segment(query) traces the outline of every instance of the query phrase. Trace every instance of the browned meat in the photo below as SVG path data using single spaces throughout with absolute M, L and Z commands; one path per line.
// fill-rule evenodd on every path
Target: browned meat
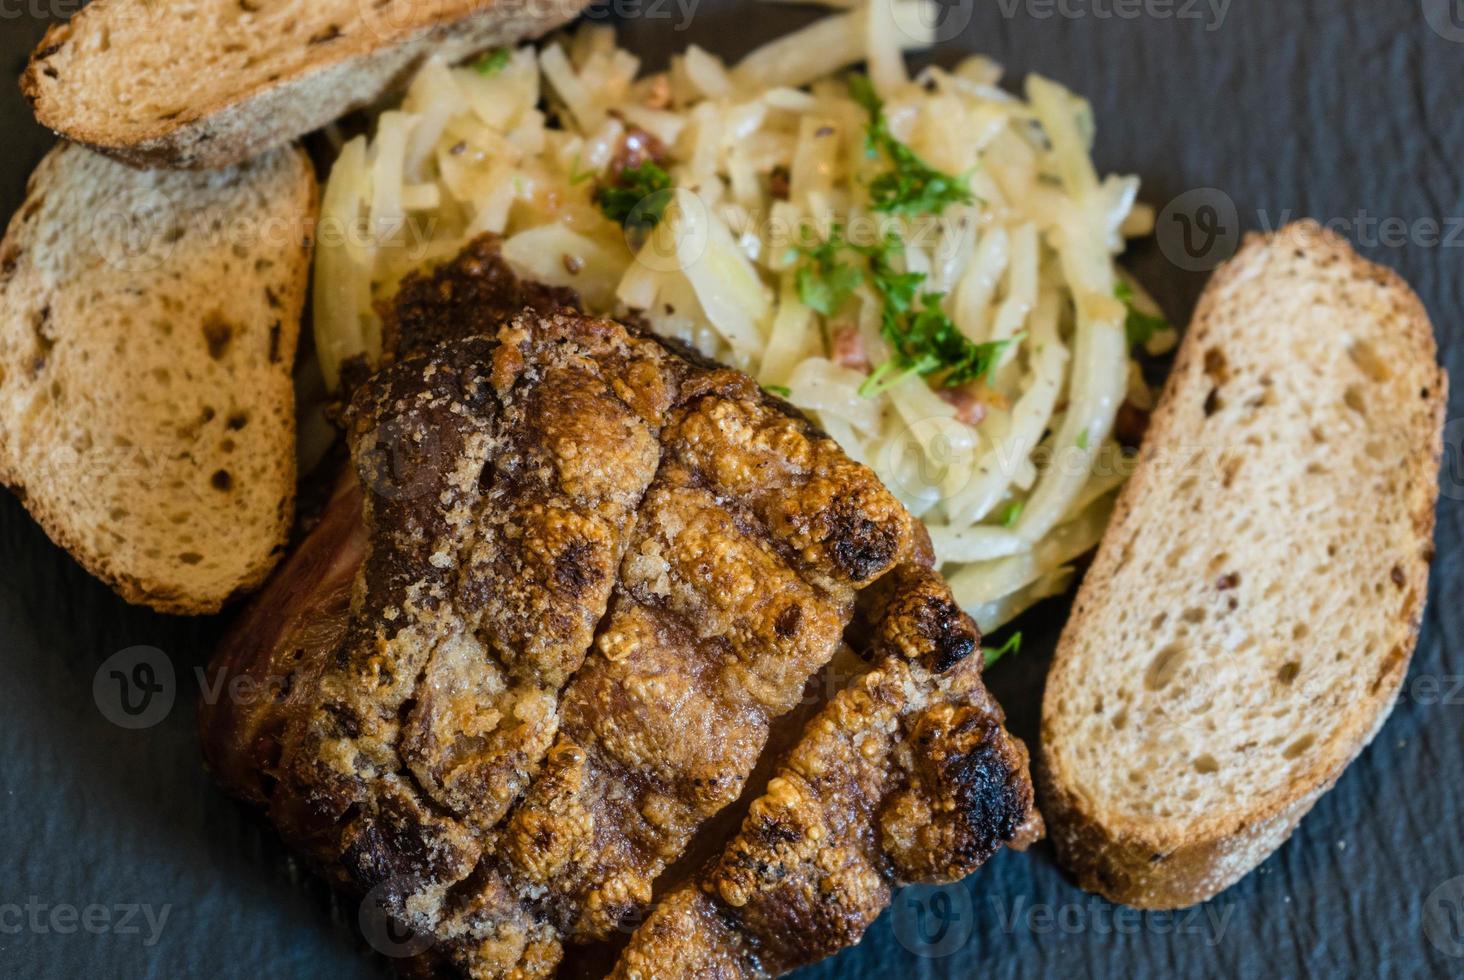
M 552 975 L 565 944 L 600 941 L 644 917 L 655 892 L 696 871 L 684 863 L 662 876 L 747 790 L 780 717 L 795 717 L 809 684 L 849 640 L 877 664 L 817 717 L 748 819 L 787 803 L 787 820 L 844 840 L 851 874 L 845 898 L 808 909 L 809 894 L 771 892 L 752 849 L 769 843 L 743 829 L 702 882 L 740 910 L 708 919 L 701 942 L 709 958 L 720 928 L 739 958 L 776 972 L 802 961 L 767 937 L 783 907 L 818 934 L 790 944 L 829 952 L 856 940 L 896 881 L 956 876 L 976 865 L 1032 815 L 1024 755 L 978 682 L 975 633 L 926 564 L 929 539 L 871 473 L 753 381 L 620 324 L 556 308 L 566 297 L 517 282 L 485 240 L 433 276 L 408 280 L 389 319 L 394 361 L 355 390 L 344 420 L 356 475 L 219 653 L 211 679 L 215 688 L 243 678 L 288 677 L 283 694 L 241 707 L 226 697 L 200 707 L 209 762 L 229 790 L 266 808 L 281 833 L 333 882 L 380 900 L 393 918 L 433 940 L 419 967 L 487 977 Z M 807 802 L 780 801 L 809 753 L 827 755 L 827 772 L 806 784 Z M 787 864 L 786 886 L 810 876 L 809 855 L 783 834 L 772 857 Z M 627 958 L 665 929 L 663 908 L 638 932 Z M 687 886 L 689 909 L 713 895 Z
M 349 475 L 339 483 L 320 521 L 277 572 L 230 632 L 211 663 L 202 685 L 200 711 L 201 737 L 205 761 L 218 781 L 234 795 L 259 805 L 267 802 L 277 774 L 285 723 L 291 716 L 310 710 L 326 658 L 340 643 L 348 621 L 351 587 L 365 552 L 366 538 L 360 518 L 361 498 L 359 484 Z
M 387 350 L 403 357 L 430 349 L 437 342 L 471 336 L 494 334 L 500 326 L 528 307 L 546 313 L 561 308 L 579 308 L 579 299 L 573 290 L 519 280 L 499 255 L 500 238 L 485 234 L 474 241 L 452 262 L 432 276 L 414 275 L 404 280 L 394 301 L 382 310 L 383 341 Z
M 750 380 L 723 370 L 682 384 L 683 407 L 664 432 L 661 470 L 640 509 L 639 521 L 597 652 L 567 691 L 562 708 L 564 726 L 548 767 L 509 823 L 503 847 L 518 878 L 545 883 L 572 917 L 565 923 L 574 939 L 598 939 L 650 901 L 655 877 L 683 848 L 697 825 L 737 799 L 764 746 L 771 720 L 794 707 L 807 679 L 833 656 L 852 609 L 853 587 L 884 571 L 909 545 L 909 521 L 900 506 L 870 476 L 804 423 L 763 402 Z
M 1003 843 L 1023 847 L 1040 832 L 1023 746 L 1002 729 L 1002 713 L 981 684 L 976 627 L 957 607 L 937 573 L 907 563 L 881 580 L 862 599 L 871 627 L 872 666 L 813 719 L 722 855 L 699 880 L 674 889 L 636 932 L 612 974 L 624 980 L 666 977 L 751 978 L 780 974 L 855 944 L 886 905 L 898 883 L 955 881 L 980 865 Z

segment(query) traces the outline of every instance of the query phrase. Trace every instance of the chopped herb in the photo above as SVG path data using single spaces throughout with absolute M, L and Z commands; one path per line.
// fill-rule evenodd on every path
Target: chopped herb
M 495 75 L 508 65 L 512 53 L 509 48 L 505 47 L 494 50 L 483 55 L 473 63 L 472 67 L 479 74 L 486 77 Z
M 1146 344 L 1155 334 L 1171 329 L 1171 325 L 1165 318 L 1144 313 L 1135 308 L 1133 303 L 1134 295 L 1132 288 L 1125 282 L 1120 281 L 1116 286 L 1114 292 L 1115 297 L 1125 304 L 1127 311 L 1125 330 L 1127 341 L 1130 347 Z
M 799 269 L 796 279 L 801 302 L 826 316 L 832 315 L 849 295 L 865 281 L 866 271 L 842 257 L 844 251 L 869 259 L 868 275 L 874 289 L 879 293 L 887 308 L 902 314 L 910 309 L 918 289 L 925 277 L 923 273 L 900 273 L 894 268 L 892 257 L 901 253 L 903 247 L 896 235 L 890 232 L 879 244 L 861 245 L 846 241 L 839 226 L 831 227 L 828 240 L 794 248 L 793 252 L 812 261 Z M 804 235 L 810 234 L 805 226 Z
M 632 233 L 643 234 L 656 226 L 662 217 L 671 200 L 672 179 L 666 171 L 654 162 L 646 161 L 636 167 L 623 170 L 613 183 L 602 183 L 595 192 L 594 201 L 609 219 L 623 225 Z
M 948 175 L 929 166 L 905 144 L 891 135 L 883 111 L 883 105 L 866 76 L 856 74 L 849 77 L 850 94 L 870 115 L 866 136 L 866 153 L 872 158 L 883 153 L 893 168 L 875 177 L 868 185 L 872 208 L 879 212 L 913 214 L 940 214 L 946 206 L 956 203 L 970 203 L 975 199 L 965 178 Z
M 873 284 L 884 300 L 886 312 L 892 311 L 898 314 L 905 314 L 912 308 L 919 288 L 925 279 L 925 274 L 918 272 L 899 273 L 892 267 L 891 256 L 899 254 L 903 249 L 898 239 L 890 235 L 881 246 L 874 247 L 869 251 Z
M 1000 648 L 984 647 L 982 651 L 984 659 L 984 668 L 989 668 L 1008 653 L 1015 654 L 1020 652 L 1022 644 L 1022 633 L 1018 631 L 1011 635 L 1007 641 Z
M 799 269 L 796 275 L 796 283 L 800 302 L 824 316 L 831 316 L 863 281 L 863 273 L 858 267 L 845 263 L 838 263 L 822 269 L 811 266 L 805 266 Z
M 897 237 L 891 234 L 875 245 L 859 245 L 848 242 L 836 225 L 826 240 L 794 249 L 809 261 L 798 269 L 795 279 L 801 302 L 825 316 L 832 316 L 855 289 L 868 280 L 883 302 L 881 332 L 895 354 L 869 376 L 860 388 L 860 394 L 871 397 L 899 384 L 912 373 L 928 378 L 938 387 L 955 387 L 990 375 L 1003 353 L 1022 336 L 980 344 L 970 341 L 939 306 L 945 294 L 934 293 L 918 294 L 926 275 L 920 272 L 898 272 L 893 261 L 904 248 Z M 868 271 L 845 258 L 849 252 L 868 258 Z
M 577 185 L 593 177 L 595 172 L 592 169 L 580 170 L 581 164 L 581 156 L 577 153 L 572 160 L 570 168 L 569 181 L 571 185 Z
M 864 274 L 861 268 L 840 258 L 840 251 L 850 247 L 844 240 L 839 227 L 834 225 L 827 240 L 811 245 L 796 247 L 795 252 L 810 260 L 797 270 L 795 280 L 800 302 L 826 317 L 834 314 L 844 302 L 864 282 Z
M 1089 443 L 1089 432 L 1086 427 L 1077 435 L 1076 444 L 1077 448 L 1081 450 L 1087 450 Z
M 1015 526 L 1024 508 L 1024 501 L 1016 501 L 1009 505 L 1003 513 L 1002 522 L 1003 527 L 1010 528 Z
M 928 293 L 921 296 L 922 308 L 902 315 L 886 303 L 880 330 L 894 352 L 894 356 L 875 370 L 861 386 L 860 393 L 866 396 L 878 394 L 899 384 L 912 373 L 931 380 L 936 387 L 955 387 L 980 379 L 989 380 L 1002 355 L 1020 336 L 978 344 L 968 339 L 939 306 L 944 294 Z
M 791 389 L 783 385 L 763 385 L 765 391 L 783 398 L 791 397 Z

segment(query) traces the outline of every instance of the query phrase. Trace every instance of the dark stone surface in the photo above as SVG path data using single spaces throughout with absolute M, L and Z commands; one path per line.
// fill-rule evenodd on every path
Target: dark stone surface
M 0 975 L 19 977 L 245 977 L 388 976 L 387 960 L 362 951 L 355 904 L 338 902 L 288 858 L 265 825 L 215 791 L 199 764 L 193 728 L 196 675 L 225 620 L 173 620 L 128 607 L 79 570 L 6 494 L 0 496 L 0 813 Z M 1202 205 L 1233 202 L 1240 227 L 1258 230 L 1304 214 L 1336 222 L 1370 257 L 1399 269 L 1421 293 L 1437 324 L 1445 365 L 1463 379 L 1464 115 L 1456 109 L 1464 71 L 1464 17 L 1464 2 L 1424 0 L 1233 0 L 1219 20 L 1209 0 L 963 0 L 949 12 L 966 27 L 933 55 L 945 63 L 969 49 L 1006 63 L 1015 80 L 1036 69 L 1075 87 L 1094 102 L 1099 169 L 1141 174 L 1146 200 L 1208 217 Z M 1246 880 L 1196 912 L 1162 916 L 1122 913 L 1073 887 L 1042 845 L 1025 855 L 1004 853 L 963 884 L 903 897 L 857 949 L 803 973 L 805 977 L 1454 976 L 1464 974 L 1464 841 L 1464 708 L 1460 548 L 1464 432 L 1451 428 L 1430 604 L 1403 699 L 1382 733 L 1282 849 Z M 809 10 L 710 0 L 692 8 L 622 1 L 624 37 L 655 60 L 692 41 L 730 56 L 811 16 Z M 93 677 L 109 656 L 138 644 L 159 647 L 176 674 L 176 703 L 159 724 L 134 731 L 109 723 L 93 694 Z M 1054 600 L 1025 617 L 1029 648 L 993 671 L 992 682 L 1021 735 L 1033 736 L 1044 670 L 1066 607 Z M 0 213 L 15 209 L 27 174 L 49 143 L 12 87 L 0 96 Z M 1127 259 L 1176 320 L 1186 319 L 1205 277 L 1166 260 L 1167 249 L 1150 242 Z M 67 0 L 0 3 L 0 73 L 14 78 L 44 26 L 34 11 L 75 9 Z M 1382 218 L 1407 224 L 1399 242 L 1385 236 Z

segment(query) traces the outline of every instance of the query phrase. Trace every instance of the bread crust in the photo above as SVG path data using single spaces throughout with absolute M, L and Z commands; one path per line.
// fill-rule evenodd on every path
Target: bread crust
M 58 497 L 33 479 L 23 446 L 9 445 L 2 435 L 8 426 L 0 426 L 0 484 L 8 485 L 52 541 L 69 552 L 82 567 L 115 590 L 124 600 L 173 615 L 213 614 L 234 599 L 255 590 L 263 582 L 283 554 L 293 524 L 296 477 L 293 420 L 289 429 L 279 432 L 277 445 L 281 495 L 265 526 L 259 528 L 259 546 L 241 563 L 231 588 L 222 592 L 193 591 L 152 577 L 128 560 L 131 549 L 104 550 L 98 547 Z M 309 277 L 311 246 L 308 236 L 299 239 L 292 255 L 281 256 L 281 264 L 289 269 L 289 276 L 277 297 L 280 312 L 278 341 L 288 403 L 282 409 L 285 418 L 294 419 L 293 395 L 289 379 Z M 60 144 L 44 159 L 29 181 L 26 201 L 11 221 L 0 252 L 12 274 L 26 265 L 36 230 L 29 225 L 32 208 L 50 189 L 67 154 L 88 152 L 78 145 Z M 292 195 L 303 203 L 299 220 L 306 229 L 312 224 L 319 197 L 312 165 L 302 149 L 286 151 Z M 157 278 L 169 272 L 166 266 L 141 276 Z M 85 473 L 77 473 L 77 479 L 86 482 Z M 210 542 L 196 542 L 197 546 L 207 548 Z M 71 229 L 79 236 L 87 229 Z M 0 280 L 0 297 L 6 284 Z
M 387 30 L 360 26 L 321 46 L 319 54 L 302 69 L 278 78 L 258 77 L 244 87 L 187 108 L 173 118 L 126 125 L 86 121 L 72 113 L 61 72 L 53 63 L 69 42 L 91 29 L 104 29 L 108 15 L 118 7 L 114 0 L 95 0 L 67 22 L 51 27 L 36 49 L 19 83 L 38 120 L 61 136 L 140 168 L 213 169 L 234 165 L 319 128 L 357 108 L 369 105 L 406 81 L 423 60 L 434 53 L 454 62 L 483 49 L 540 35 L 576 17 L 589 0 L 544 0 L 534 3 L 439 0 L 413 22 Z
M 1312 221 L 1301 221 L 1268 236 L 1251 234 L 1238 254 L 1216 272 L 1199 303 L 1149 427 L 1137 469 L 1121 493 L 1110 524 L 1060 640 L 1044 698 L 1041 749 L 1037 774 L 1039 798 L 1059 858 L 1083 887 L 1113 901 L 1145 909 L 1178 909 L 1206 900 L 1239 880 L 1286 840 L 1308 810 L 1379 731 L 1394 704 L 1416 642 L 1427 585 L 1448 378 L 1439 366 L 1432 326 L 1420 298 L 1396 272 L 1358 257 L 1346 240 Z M 1425 451 L 1414 453 L 1406 501 L 1416 545 L 1395 584 L 1417 597 L 1401 626 L 1399 642 L 1388 652 L 1372 695 L 1335 723 L 1335 733 L 1305 774 L 1265 795 L 1241 811 L 1214 813 L 1183 831 L 1156 819 L 1139 818 L 1094 807 L 1057 753 L 1059 701 L 1081 638 L 1104 607 L 1104 584 L 1124 559 L 1123 551 L 1135 525 L 1146 519 L 1135 506 L 1158 473 L 1145 463 L 1174 440 L 1178 398 L 1198 378 L 1205 340 L 1221 317 L 1219 305 L 1225 292 L 1256 272 L 1252 265 L 1270 250 L 1289 248 L 1321 265 L 1345 264 L 1356 278 L 1374 282 L 1391 297 L 1406 334 L 1406 346 L 1417 355 L 1420 371 L 1433 379 L 1421 393 L 1428 427 L 1409 434 Z

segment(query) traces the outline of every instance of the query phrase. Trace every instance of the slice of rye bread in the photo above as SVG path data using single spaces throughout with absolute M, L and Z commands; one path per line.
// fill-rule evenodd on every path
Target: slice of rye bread
M 293 362 L 306 286 L 317 194 L 313 169 L 302 150 L 280 150 L 235 169 L 202 173 L 136 170 L 73 144 L 60 144 L 40 163 L 0 248 L 0 480 L 12 487 L 51 537 L 126 599 L 172 613 L 205 614 L 261 582 L 281 554 L 292 519 L 295 484 Z
M 1139 456 L 1064 632 L 1047 682 L 1042 717 L 1041 802 L 1059 858 L 1085 888 L 1124 904 L 1159 909 L 1196 904 L 1236 882 L 1274 850 L 1380 728 L 1393 705 L 1415 643 L 1427 589 L 1447 377 L 1437 364 L 1433 331 L 1422 303 L 1399 275 L 1359 258 L 1344 240 L 1305 221 L 1269 237 L 1254 237 L 1214 276 L 1199 304 Z
M 434 53 L 454 62 L 480 50 L 538 35 L 572 20 L 589 0 L 149 0 L 94 0 L 66 23 L 55 26 L 43 37 L 20 83 L 40 122 L 66 137 L 140 166 L 206 168 L 233 165 L 320 127 L 356 108 L 371 104 L 408 77 L 420 62 Z

